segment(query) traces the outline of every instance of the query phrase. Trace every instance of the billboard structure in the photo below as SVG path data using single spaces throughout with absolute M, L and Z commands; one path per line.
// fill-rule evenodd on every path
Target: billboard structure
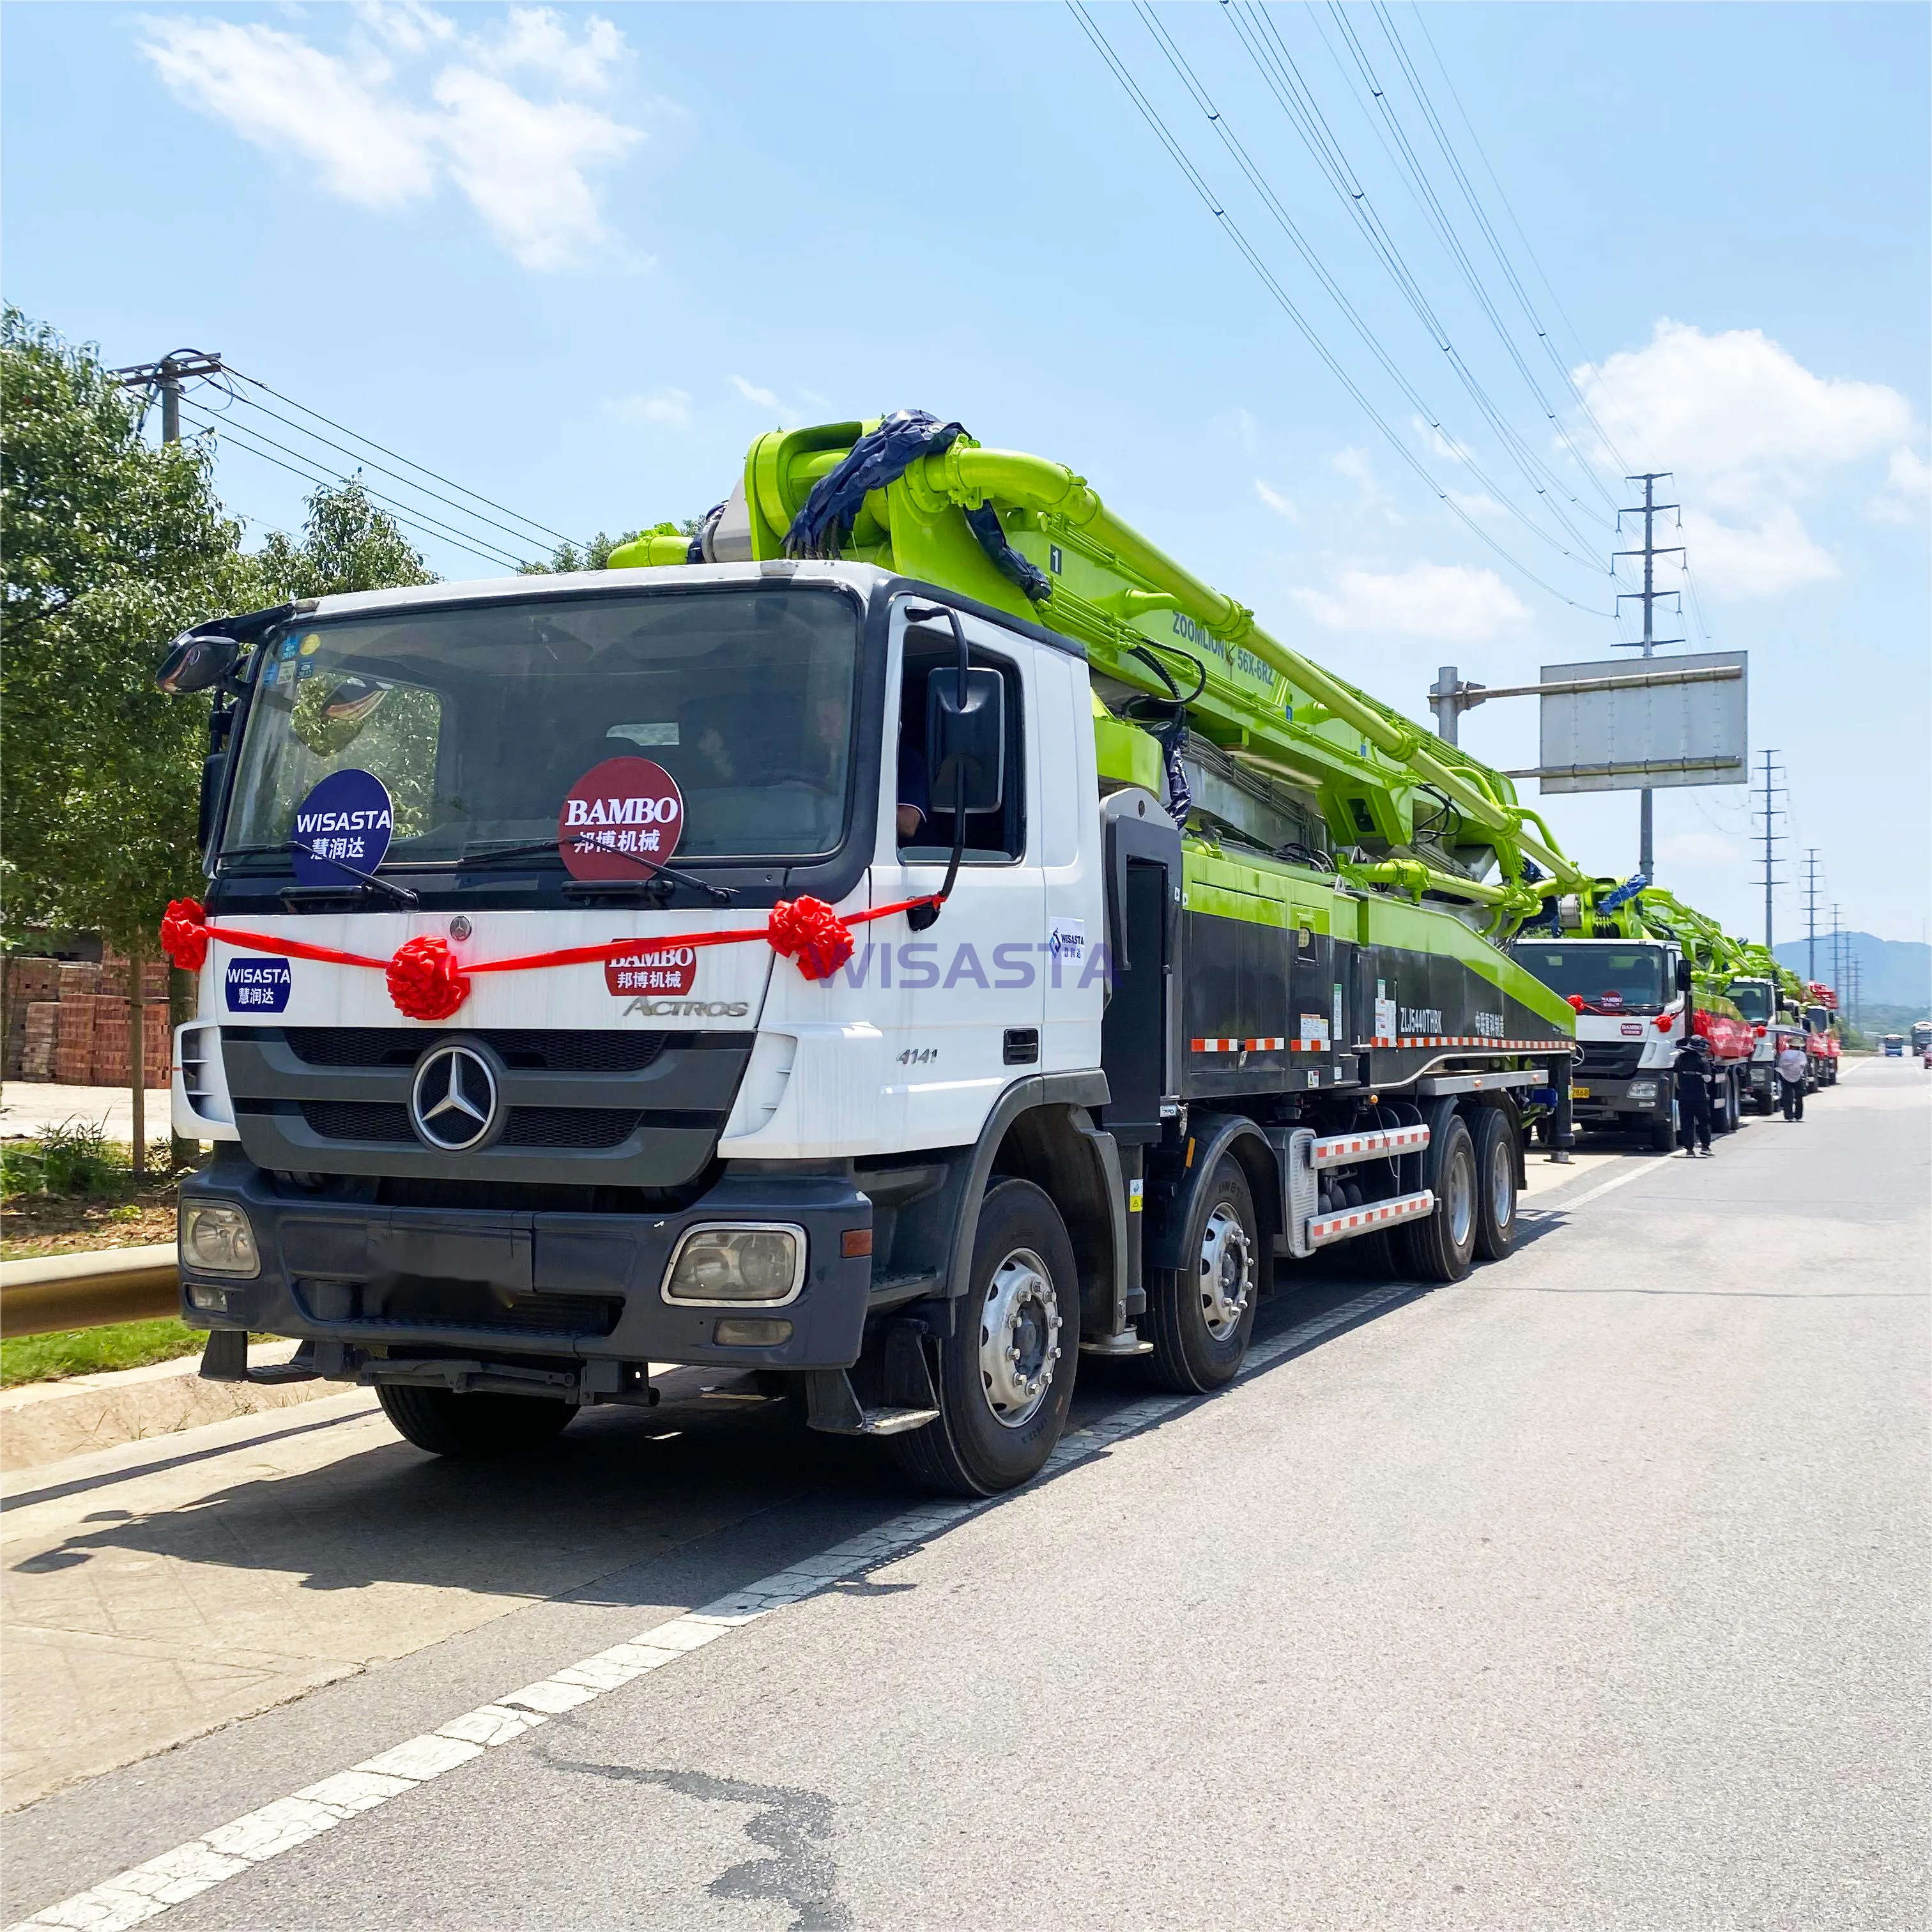
M 1626 659 L 1546 665 L 1534 691 L 1540 706 L 1540 764 L 1534 769 L 1509 772 L 1511 778 L 1536 778 L 1544 794 L 1748 783 L 1748 652 L 1686 653 L 1632 664 Z

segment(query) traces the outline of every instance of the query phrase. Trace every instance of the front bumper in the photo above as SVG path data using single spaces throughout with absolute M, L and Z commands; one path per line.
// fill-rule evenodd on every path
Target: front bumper
M 223 1150 L 209 1167 L 182 1183 L 182 1200 L 235 1202 L 248 1214 L 262 1261 L 260 1276 L 242 1280 L 182 1265 L 182 1318 L 191 1324 L 289 1334 L 311 1342 L 322 1373 L 353 1379 L 369 1360 L 462 1357 L 548 1364 L 679 1363 L 794 1370 L 848 1367 L 859 1356 L 872 1274 L 869 1254 L 847 1258 L 845 1235 L 872 1228 L 872 1202 L 845 1177 L 820 1174 L 730 1175 L 683 1208 L 637 1214 L 406 1208 L 305 1194 L 279 1184 L 236 1150 Z M 788 1303 L 701 1306 L 665 1300 L 662 1285 L 680 1237 L 694 1223 L 786 1223 L 803 1229 L 808 1246 L 802 1286 Z M 748 1318 L 788 1322 L 787 1337 L 758 1346 L 718 1342 L 718 1322 Z M 221 1291 L 225 1306 L 196 1306 L 195 1289 Z M 617 1382 L 603 1372 L 578 1376 L 584 1389 Z
M 1668 1069 L 1624 1076 L 1577 1076 L 1572 1080 L 1573 1118 L 1579 1126 L 1608 1126 L 1670 1116 L 1672 1106 L 1672 1083 Z M 1641 1090 L 1647 1086 L 1652 1090 L 1646 1094 Z

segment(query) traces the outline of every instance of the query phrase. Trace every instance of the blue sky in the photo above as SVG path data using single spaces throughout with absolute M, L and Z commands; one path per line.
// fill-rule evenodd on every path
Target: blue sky
M 1787 876 L 1811 845 L 1846 925 L 1903 939 L 1927 935 L 1928 17 L 1906 5 L 1257 7 L 1095 5 L 1089 16 L 1253 250 L 1376 414 L 1348 393 L 1217 224 L 1064 6 L 12 6 L 4 14 L 6 295 L 118 364 L 189 344 L 544 526 L 577 536 L 702 512 L 761 428 L 917 405 L 1072 464 L 1130 519 L 1292 644 L 1418 716 L 1439 663 L 1493 684 L 1529 680 L 1544 662 L 1616 655 L 1607 561 L 1623 467 L 1672 469 L 1698 592 L 1690 639 L 1752 652 L 1753 747 L 1778 746 L 1790 788 Z M 1727 787 L 1658 795 L 1660 872 L 1736 930 L 1761 931 L 1744 793 Z M 259 526 L 296 524 L 304 485 L 226 435 L 218 462 L 224 498 Z M 1634 865 L 1634 796 L 1550 800 L 1558 836 L 1598 870 Z M 1464 742 L 1504 766 L 1535 762 L 1535 707 L 1519 700 L 1472 713 Z M 434 536 L 424 549 L 447 576 L 492 568 Z M 1502 250 L 1498 260 L 1430 126 L 1432 110 Z M 346 465 L 251 410 L 226 420 Z M 1252 166 L 1258 188 L 1190 93 L 1180 65 Z M 1802 930 L 1796 884 L 1780 891 L 1778 937 Z M 1307 102 L 1329 174 L 1290 118 Z M 541 545 L 450 518 L 520 556 Z M 1360 326 L 1295 250 L 1289 221 Z M 1372 211 L 1380 254 L 1349 208 Z

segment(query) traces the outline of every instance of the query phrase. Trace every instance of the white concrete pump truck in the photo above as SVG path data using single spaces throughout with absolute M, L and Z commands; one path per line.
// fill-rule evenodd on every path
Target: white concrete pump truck
M 759 1370 L 823 1430 L 879 1437 L 916 1482 L 969 1496 L 1014 1486 L 1039 1470 L 1062 1428 L 1081 1352 L 1136 1357 L 1167 1387 L 1208 1391 L 1237 1373 L 1276 1263 L 1356 1238 L 1388 1272 L 1448 1281 L 1511 1246 L 1526 1122 L 1546 1112 L 1566 1146 L 1574 1013 L 1503 949 L 1550 893 L 1592 889 L 1504 779 L 1292 651 L 1113 517 L 1072 472 L 906 412 L 764 437 L 695 539 L 663 526 L 624 547 L 608 571 L 336 596 L 203 626 L 176 642 L 164 686 L 215 694 L 202 824 L 207 893 L 171 907 L 164 944 L 200 975 L 199 1015 L 177 1040 L 176 1130 L 216 1146 L 181 1191 L 182 1312 L 209 1331 L 203 1374 L 312 1376 L 372 1386 L 403 1434 L 434 1452 L 480 1454 L 546 1441 L 587 1404 L 650 1402 L 655 1364 Z M 287 1369 L 250 1369 L 248 1330 L 301 1338 Z

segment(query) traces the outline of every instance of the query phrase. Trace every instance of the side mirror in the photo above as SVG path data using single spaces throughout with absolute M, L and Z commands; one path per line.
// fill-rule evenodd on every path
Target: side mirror
M 934 669 L 928 676 L 926 744 L 929 794 L 934 811 L 952 810 L 960 773 L 965 777 L 965 809 L 968 813 L 996 812 L 1003 803 L 1005 740 L 1004 680 L 992 669 L 970 669 L 962 699 L 957 668 Z
M 236 639 L 220 634 L 190 634 L 177 640 L 155 676 L 160 689 L 171 695 L 188 694 L 218 687 L 230 675 L 243 648 Z
M 1676 976 L 1676 989 L 1681 993 L 1688 993 L 1692 991 L 1694 984 L 1694 974 L 1691 962 L 1681 958 L 1677 964 Z

